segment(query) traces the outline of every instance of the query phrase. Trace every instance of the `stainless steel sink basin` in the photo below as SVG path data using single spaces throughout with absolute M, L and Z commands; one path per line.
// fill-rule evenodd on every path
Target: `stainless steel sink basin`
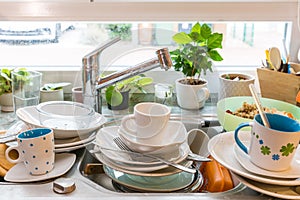
M 123 188 L 112 180 L 110 177 L 105 174 L 102 163 L 97 159 L 87 150 L 86 150 L 84 155 L 80 161 L 78 165 L 78 169 L 80 172 L 81 176 L 90 181 L 106 189 L 111 192 L 119 193 L 122 192 L 133 193 L 136 191 L 132 191 Z M 184 124 L 187 130 L 198 129 L 203 129 L 207 132 L 210 128 L 210 134 L 211 138 L 214 134 L 218 134 L 223 129 L 217 125 L 220 125 L 213 121 L 215 126 L 203 126 L 205 125 L 204 121 L 199 119 L 193 118 L 184 118 L 177 116 L 172 115 L 171 120 L 181 120 Z M 234 189 L 225 192 L 212 194 L 213 193 L 197 193 L 195 194 L 212 196 L 225 195 L 231 195 L 243 191 L 246 187 L 236 181 L 236 185 Z M 117 125 L 121 122 L 118 119 L 116 120 L 112 120 L 105 126 Z M 206 121 L 206 124 L 209 124 L 209 121 Z

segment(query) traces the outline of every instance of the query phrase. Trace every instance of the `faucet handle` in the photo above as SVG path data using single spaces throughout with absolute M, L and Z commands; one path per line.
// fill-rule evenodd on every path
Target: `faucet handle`
M 158 61 L 160 62 L 161 66 L 161 68 L 166 70 L 166 71 L 171 68 L 173 64 L 172 63 L 171 57 L 169 52 L 168 48 L 164 48 L 157 50 L 156 53 L 158 57 Z

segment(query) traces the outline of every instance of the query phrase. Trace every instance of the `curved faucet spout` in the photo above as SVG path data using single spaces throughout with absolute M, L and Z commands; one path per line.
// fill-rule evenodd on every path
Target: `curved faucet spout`
M 83 98 L 83 103 L 91 106 L 96 109 L 96 101 L 98 101 L 94 98 L 97 96 L 97 91 L 95 87 L 99 74 L 99 70 L 100 66 L 99 59 L 101 52 L 110 46 L 121 40 L 119 37 L 108 41 L 100 45 L 95 49 L 86 55 L 82 58 L 82 88 L 83 94 L 82 92 Z
M 91 64 L 90 68 L 83 67 L 84 76 L 83 77 L 84 89 L 83 91 L 84 103 L 93 106 L 95 109 L 95 111 L 100 113 L 102 112 L 102 108 L 101 89 L 105 88 L 118 82 L 145 72 L 155 68 L 160 67 L 165 70 L 167 70 L 172 67 L 172 62 L 171 57 L 169 53 L 168 48 L 164 48 L 156 51 L 157 57 L 144 62 L 132 67 L 127 68 L 108 75 L 104 77 L 99 77 L 99 65 L 91 65 L 97 63 L 93 61 L 93 56 L 98 54 L 97 51 L 94 51 L 87 56 L 82 59 L 87 59 L 86 61 Z M 90 57 L 92 60 L 88 61 Z

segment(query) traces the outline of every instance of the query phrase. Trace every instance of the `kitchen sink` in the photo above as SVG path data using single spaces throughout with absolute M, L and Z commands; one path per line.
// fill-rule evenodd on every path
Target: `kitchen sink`
M 116 193 L 138 193 L 125 187 L 125 188 L 121 185 L 114 181 L 105 173 L 103 164 L 89 152 L 89 148 L 94 148 L 87 146 L 86 150 L 85 150 L 84 154 L 78 164 L 78 169 L 82 177 L 87 180 L 104 188 L 108 191 Z M 196 118 L 190 117 L 192 118 L 186 117 L 184 118 L 180 116 L 176 115 L 172 115 L 171 118 L 173 120 L 179 120 L 183 122 L 187 130 L 188 131 L 194 129 L 201 129 L 207 132 L 208 131 L 211 137 L 219 133 L 223 130 L 215 120 L 205 121 Z M 245 189 L 245 186 L 241 184 L 235 179 L 235 187 L 232 189 L 224 192 L 216 193 L 205 193 L 199 192 L 195 190 L 193 194 L 203 195 L 212 197 L 221 195 L 230 195 L 241 192 Z M 121 120 L 117 119 L 118 120 L 110 120 L 110 122 L 106 123 L 105 126 L 119 125 Z M 184 190 L 180 190 L 173 193 L 183 192 L 187 192 Z
M 171 200 L 181 198 L 189 200 L 196 199 L 269 199 L 269 197 L 252 190 L 237 182 L 235 188 L 227 191 L 218 193 L 190 192 L 186 193 L 185 191 L 162 193 L 158 193 L 142 192 L 138 193 L 134 191 L 124 191 L 113 182 L 111 178 L 104 173 L 103 164 L 90 153 L 88 147 L 71 152 L 76 154 L 77 158 L 75 163 L 69 172 L 63 176 L 74 180 L 76 184 L 76 191 L 66 195 L 73 199 L 98 199 L 101 197 L 114 200 L 119 199 L 121 194 L 123 199 L 149 199 L 156 200 L 166 199 Z M 21 197 L 25 199 L 31 199 L 34 197 L 52 197 L 52 199 L 61 199 L 67 197 L 65 195 L 56 194 L 52 189 L 53 179 L 47 180 L 42 182 L 28 183 L 23 184 L 6 182 L 3 178 L 0 178 L 0 190 L 2 197 L 6 198 Z M 187 130 L 200 129 L 206 132 L 211 137 L 224 131 L 218 122 L 215 114 L 202 114 L 205 113 L 216 113 L 208 107 L 208 112 L 195 113 L 191 112 L 185 113 L 185 111 L 181 112 L 176 112 L 171 114 L 171 120 L 179 120 L 183 122 Z M 106 115 L 108 122 L 103 126 L 119 125 L 120 121 L 124 114 L 115 114 L 113 115 Z M 11 191 L 15 191 L 13 197 Z

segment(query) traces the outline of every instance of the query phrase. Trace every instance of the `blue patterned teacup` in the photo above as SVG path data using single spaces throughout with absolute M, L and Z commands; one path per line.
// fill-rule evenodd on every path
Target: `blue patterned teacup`
M 18 145 L 16 146 L 12 146 L 7 149 L 5 153 L 6 159 L 12 163 L 18 163 L 23 162 L 28 172 L 32 175 L 40 175 L 49 173 L 53 169 L 54 165 L 55 156 L 54 149 L 54 137 L 53 130 L 48 128 L 35 128 L 37 129 L 28 130 L 19 134 L 17 137 L 17 141 Z M 10 153 L 13 149 L 14 150 L 18 151 L 19 155 L 18 159 L 13 159 L 10 157 Z
M 266 115 L 269 121 L 271 128 L 264 126 L 260 115 L 256 115 L 253 122 L 249 122 L 240 124 L 236 129 L 234 135 L 237 146 L 242 149 L 245 153 L 249 155 L 251 162 L 260 167 L 267 170 L 274 171 L 283 171 L 288 169 L 294 156 L 300 140 L 300 123 L 288 117 L 282 115 L 276 114 L 271 114 L 267 113 Z M 247 126 L 251 126 L 251 136 L 250 145 L 248 149 L 239 138 L 239 133 L 240 129 Z

